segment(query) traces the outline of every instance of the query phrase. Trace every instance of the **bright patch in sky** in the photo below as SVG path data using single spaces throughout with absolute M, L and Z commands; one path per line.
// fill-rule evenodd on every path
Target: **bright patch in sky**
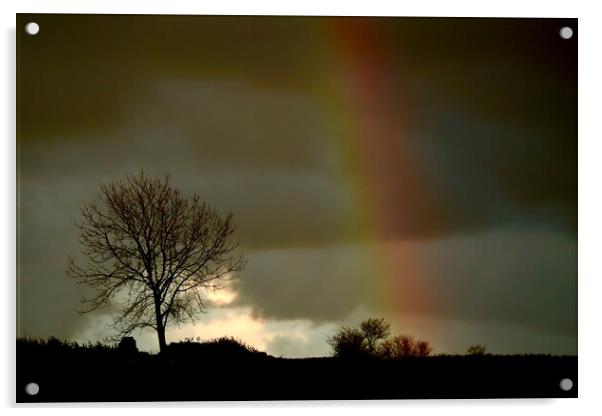
M 214 290 L 208 289 L 204 290 L 204 298 L 211 304 L 217 306 L 221 306 L 228 305 L 235 301 L 237 297 L 237 294 L 233 288 L 229 285 L 228 285 L 218 290 Z
M 254 316 L 250 307 L 227 307 L 217 308 L 213 307 L 200 317 L 199 321 L 195 323 L 169 327 L 167 331 L 167 343 L 181 341 L 188 339 L 195 341 L 204 341 L 222 337 L 234 337 L 259 350 L 275 356 L 295 357 L 328 356 L 331 352 L 326 340 L 337 327 L 333 324 L 314 325 L 310 320 L 280 320 L 262 319 Z M 99 341 L 106 333 L 106 325 L 109 321 L 107 315 L 93 319 L 82 333 L 75 337 L 77 342 Z M 158 344 L 155 333 L 151 330 L 133 334 L 140 350 L 156 353 L 158 349 Z M 236 297 L 235 291 L 229 294 L 215 297 L 220 302 L 226 302 Z

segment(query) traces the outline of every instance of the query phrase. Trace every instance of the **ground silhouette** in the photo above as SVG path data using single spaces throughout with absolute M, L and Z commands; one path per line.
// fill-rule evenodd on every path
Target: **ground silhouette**
M 52 339 L 45 341 L 17 340 L 17 402 L 126 401 L 278 400 L 335 399 L 393 399 L 577 397 L 577 357 L 540 355 L 443 355 L 389 359 L 370 356 L 347 358 L 330 357 L 295 359 L 273 357 L 232 338 L 224 338 L 207 342 L 181 342 L 169 344 L 163 353 L 157 355 L 98 344 L 79 345 Z M 37 396 L 26 395 L 25 386 L 31 382 L 37 383 L 40 388 Z M 573 389 L 567 392 L 560 389 L 559 382 L 568 377 L 575 383 Z

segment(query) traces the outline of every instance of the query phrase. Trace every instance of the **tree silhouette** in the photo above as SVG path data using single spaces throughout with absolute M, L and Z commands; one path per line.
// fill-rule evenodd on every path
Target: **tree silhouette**
M 355 328 L 345 327 L 340 328 L 333 336 L 329 337 L 327 341 L 333 349 L 335 356 L 342 357 L 354 357 L 372 355 L 376 355 L 380 340 L 384 339 L 389 335 L 390 329 L 390 325 L 382 318 L 368 318 L 360 323 L 359 329 Z
M 390 333 L 390 324 L 386 322 L 383 318 L 369 318 L 360 323 L 360 329 L 364 336 L 367 350 L 371 354 L 375 352 L 379 341 L 388 337 Z
M 113 326 L 117 331 L 116 339 L 128 335 L 134 330 L 149 327 L 156 330 L 161 353 L 166 349 L 165 330 L 168 324 L 194 321 L 197 314 L 205 310 L 204 290 L 219 290 L 233 273 L 241 270 L 245 264 L 243 257 L 234 253 L 239 244 L 234 239 L 235 226 L 232 213 L 222 217 L 197 196 L 186 197 L 171 186 L 169 178 L 150 178 L 143 172 L 135 176 L 129 176 L 124 180 L 101 185 L 99 198 L 96 202 L 84 204 L 81 210 L 81 221 L 77 223 L 86 264 L 81 267 L 71 258 L 67 270 L 71 277 L 95 290 L 94 297 L 81 299 L 89 306 L 82 313 L 109 306 L 112 301 L 118 305 L 113 314 Z

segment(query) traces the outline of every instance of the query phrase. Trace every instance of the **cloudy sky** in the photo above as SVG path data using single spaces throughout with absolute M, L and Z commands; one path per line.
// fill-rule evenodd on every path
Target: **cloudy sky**
M 38 36 L 18 35 L 18 126 L 19 232 L 18 335 L 97 341 L 106 335 L 107 310 L 82 316 L 77 313 L 84 290 L 65 275 L 68 255 L 79 256 L 75 223 L 82 203 L 95 199 L 100 184 L 142 170 L 154 175 L 170 174 L 175 188 L 198 195 L 222 212 L 233 211 L 248 265 L 224 293 L 210 294 L 211 306 L 198 323 L 168 330 L 168 342 L 182 338 L 232 335 L 274 355 L 297 356 L 329 355 L 326 338 L 338 325 L 355 323 L 367 316 L 386 316 L 395 332 L 410 333 L 431 341 L 436 352 L 460 352 L 478 342 L 499 353 L 530 352 L 577 353 L 577 40 L 562 40 L 557 31 L 568 23 L 577 34 L 575 20 L 362 18 L 20 15 L 17 27 L 33 20 L 41 25 Z M 157 350 L 158 345 L 152 333 L 135 334 L 142 349 Z

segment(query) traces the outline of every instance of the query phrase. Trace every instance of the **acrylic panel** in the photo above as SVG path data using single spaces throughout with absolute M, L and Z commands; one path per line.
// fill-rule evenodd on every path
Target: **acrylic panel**
M 577 397 L 577 19 L 266 16 L 205 16 L 22 14 L 17 16 L 17 140 L 18 238 L 16 386 L 18 402 L 492 398 Z

